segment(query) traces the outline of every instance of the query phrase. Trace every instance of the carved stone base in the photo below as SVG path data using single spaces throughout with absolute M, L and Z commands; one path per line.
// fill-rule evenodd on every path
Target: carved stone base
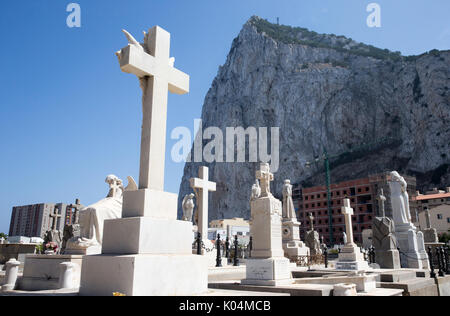
M 290 284 L 294 283 L 291 274 L 290 263 L 288 259 L 283 257 L 281 258 L 255 259 L 248 259 L 246 266 L 246 279 L 242 280 L 240 284 L 247 285 L 266 285 L 273 286 Z

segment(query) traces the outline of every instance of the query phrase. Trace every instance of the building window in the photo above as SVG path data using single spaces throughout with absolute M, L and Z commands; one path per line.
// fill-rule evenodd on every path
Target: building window
M 437 216 L 438 220 L 442 220 L 443 219 L 443 215 L 441 214 L 437 214 Z
M 450 223 L 450 217 L 448 218 L 447 219 L 447 223 Z
M 308 200 L 308 196 L 305 196 L 305 200 Z

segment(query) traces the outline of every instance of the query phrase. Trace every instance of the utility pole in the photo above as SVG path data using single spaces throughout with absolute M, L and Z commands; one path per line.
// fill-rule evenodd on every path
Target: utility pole
M 329 223 L 329 233 L 330 245 L 334 245 L 333 224 L 333 212 L 331 204 L 332 203 L 331 190 L 331 183 L 330 172 L 329 157 L 326 149 L 324 147 L 324 161 L 326 177 L 327 200 L 327 204 Z

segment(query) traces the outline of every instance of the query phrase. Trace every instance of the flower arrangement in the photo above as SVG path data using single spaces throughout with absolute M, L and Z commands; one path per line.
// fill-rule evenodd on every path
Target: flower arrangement
M 57 252 L 55 251 L 59 248 L 58 247 L 57 243 L 53 242 L 50 242 L 46 244 L 45 247 L 46 250 L 51 250 Z
M 122 297 L 127 296 L 125 294 L 118 292 L 113 292 L 113 296 L 116 297 Z

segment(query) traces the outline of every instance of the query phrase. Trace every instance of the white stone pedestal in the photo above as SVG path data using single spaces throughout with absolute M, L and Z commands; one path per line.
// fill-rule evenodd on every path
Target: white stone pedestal
M 281 202 L 271 195 L 251 201 L 251 214 L 252 218 L 251 227 L 251 234 L 253 237 L 252 254 L 252 258 L 247 260 L 246 267 L 246 279 L 240 282 L 244 285 L 266 285 L 273 286 L 284 285 L 293 283 L 291 272 L 289 259 L 285 258 L 282 243 L 282 225 L 281 221 L 282 207 Z
M 131 296 L 185 296 L 202 294 L 207 292 L 208 273 L 206 257 L 192 254 L 192 223 L 176 220 L 177 206 L 177 195 L 153 190 L 138 190 L 124 193 L 124 201 L 123 218 L 105 221 L 102 255 L 90 256 L 85 256 L 83 260 L 83 268 L 81 277 L 80 296 L 111 296 L 115 291 Z
M 247 259 L 246 270 L 246 279 L 242 280 L 240 284 L 244 285 L 278 286 L 292 284 L 293 282 L 291 274 L 290 263 L 289 259 L 280 257 L 276 258 L 260 259 L 251 258 L 253 259 Z
M 299 231 L 300 223 L 294 220 L 284 220 L 282 224 L 282 233 L 283 249 L 287 258 L 291 260 L 296 261 L 300 257 L 308 257 L 310 253 L 309 249 L 300 239 Z
M 20 264 L 20 262 L 15 259 L 10 259 L 6 264 L 6 268 L 5 283 L 1 288 L 2 292 L 12 291 L 16 288 L 16 284 L 18 276 L 18 271 Z
M 371 269 L 368 264 L 368 262 L 364 260 L 364 256 L 361 252 L 359 247 L 352 243 L 344 246 L 341 250 L 338 257 L 338 261 L 336 264 L 336 269 L 341 270 L 358 270 L 356 271 L 365 270 L 369 270 Z
M 64 250 L 64 254 L 67 255 L 83 255 L 81 256 L 88 255 L 94 255 L 101 254 L 102 250 L 102 247 L 99 245 L 94 245 L 96 246 L 92 246 L 85 248 L 80 248 L 74 249 L 76 248 L 66 249 Z
M 415 227 L 411 224 L 407 225 L 396 225 L 395 230 L 396 230 L 395 235 L 397 239 L 398 246 L 400 249 L 400 257 L 402 268 L 425 269 L 429 268 L 428 256 L 425 251 L 425 246 L 422 238 L 418 238 Z
M 59 289 L 71 289 L 75 288 L 74 283 L 73 285 L 74 273 L 77 265 L 71 262 L 64 262 L 60 264 L 60 270 L 59 285 Z
M 25 262 L 23 276 L 19 286 L 19 290 L 31 291 L 55 290 L 60 288 L 60 274 L 61 270 L 60 265 L 63 263 L 71 263 L 75 264 L 73 268 L 72 277 L 72 284 L 74 289 L 80 286 L 80 276 L 83 256 L 77 255 L 28 255 Z

